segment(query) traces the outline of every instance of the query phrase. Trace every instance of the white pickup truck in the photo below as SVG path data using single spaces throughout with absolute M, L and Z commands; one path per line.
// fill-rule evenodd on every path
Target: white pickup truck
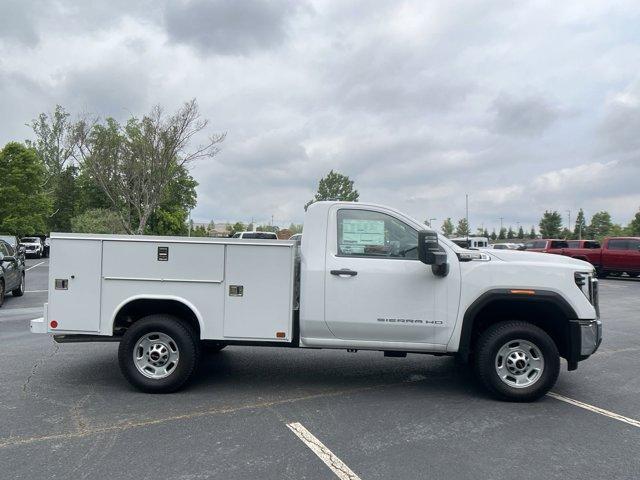
M 201 350 L 219 350 L 228 345 L 252 345 L 382 351 L 386 356 L 401 357 L 409 353 L 456 355 L 463 364 L 473 364 L 483 384 L 498 398 L 520 401 L 534 400 L 547 392 L 557 380 L 562 356 L 571 370 L 596 351 L 601 341 L 597 281 L 591 264 L 563 256 L 513 251 L 476 251 L 463 249 L 415 220 L 391 208 L 361 203 L 317 202 L 307 210 L 301 247 L 294 241 L 72 234 L 52 234 L 48 303 L 43 318 L 31 321 L 32 332 L 53 334 L 57 342 L 119 341 L 119 364 L 124 375 L 135 387 L 148 392 L 172 392 L 185 384 L 196 367 Z

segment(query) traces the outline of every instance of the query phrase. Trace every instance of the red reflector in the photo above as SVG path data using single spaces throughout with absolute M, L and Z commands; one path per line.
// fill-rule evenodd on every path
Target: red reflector
M 54 329 L 58 327 L 58 322 L 56 320 L 52 320 L 50 323 L 50 327 Z

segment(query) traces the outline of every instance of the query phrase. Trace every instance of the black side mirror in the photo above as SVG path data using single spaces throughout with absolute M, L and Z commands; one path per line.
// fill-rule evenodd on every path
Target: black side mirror
M 445 252 L 440 249 L 437 235 L 434 231 L 423 230 L 418 232 L 418 259 L 423 263 L 427 265 L 431 265 L 434 275 L 443 276 L 447 276 L 449 269 L 446 252 Z

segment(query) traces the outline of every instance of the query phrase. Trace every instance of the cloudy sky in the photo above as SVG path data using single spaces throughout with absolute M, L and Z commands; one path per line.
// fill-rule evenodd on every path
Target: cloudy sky
M 30 138 L 25 122 L 61 103 L 72 113 L 87 112 L 124 119 L 159 103 L 171 110 L 195 96 L 213 131 L 228 133 L 219 156 L 196 165 L 191 172 L 200 183 L 194 220 L 270 220 L 283 224 L 303 219 L 303 205 L 311 198 L 320 177 L 334 168 L 354 179 L 362 201 L 388 204 L 420 219 L 463 217 L 465 192 L 470 195 L 470 220 L 473 227 L 521 224 L 530 229 L 545 209 L 558 209 L 565 217 L 583 207 L 588 216 L 599 210 L 608 209 L 616 222 L 627 223 L 640 204 L 640 1 L 623 2 L 401 1 L 204 0 L 135 2 L 128 0 L 91 1 L 0 0 L 3 22 L 0 32 L 0 143 Z

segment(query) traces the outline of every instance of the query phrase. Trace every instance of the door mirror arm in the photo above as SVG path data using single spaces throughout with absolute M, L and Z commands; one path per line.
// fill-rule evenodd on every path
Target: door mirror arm
M 447 275 L 449 271 L 449 265 L 447 262 L 447 253 L 441 249 L 439 245 L 437 233 L 427 230 L 422 230 L 418 232 L 418 259 L 423 263 L 432 267 L 432 271 L 434 275 L 443 277 Z

